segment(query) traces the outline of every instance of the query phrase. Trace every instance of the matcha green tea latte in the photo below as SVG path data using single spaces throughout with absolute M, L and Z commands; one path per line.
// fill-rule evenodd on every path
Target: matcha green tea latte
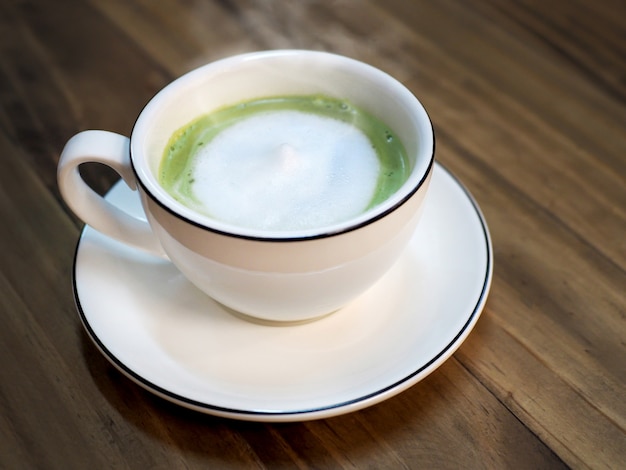
M 174 133 L 168 144 L 161 163 L 159 175 L 160 184 L 179 202 L 214 219 L 243 227 L 276 231 L 300 230 L 331 225 L 354 217 L 384 201 L 404 184 L 410 170 L 406 153 L 402 143 L 384 123 L 347 102 L 323 96 L 283 96 L 258 99 L 223 108 L 198 118 Z

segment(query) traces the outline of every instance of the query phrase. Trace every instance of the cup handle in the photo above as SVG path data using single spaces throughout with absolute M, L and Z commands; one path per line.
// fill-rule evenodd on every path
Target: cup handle
M 76 215 L 90 226 L 106 235 L 124 243 L 162 257 L 166 257 L 162 247 L 147 221 L 135 217 L 109 203 L 86 184 L 79 172 L 79 164 L 97 162 L 108 166 L 115 170 L 132 190 L 137 190 L 137 184 L 130 160 L 130 140 L 126 137 L 112 132 L 96 130 L 87 130 L 73 136 L 66 144 L 61 155 L 57 170 L 57 178 L 60 191 L 65 202 Z

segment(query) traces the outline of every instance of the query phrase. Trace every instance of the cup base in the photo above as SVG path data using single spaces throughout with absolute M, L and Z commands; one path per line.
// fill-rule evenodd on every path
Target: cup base
M 216 301 L 226 312 L 239 319 L 252 323 L 256 325 L 272 327 L 286 327 L 303 325 L 315 322 L 335 314 L 340 314 L 341 308 L 335 310 L 330 312 L 321 314 L 317 316 L 299 320 L 275 320 L 265 319 L 243 313 L 231 308 Z

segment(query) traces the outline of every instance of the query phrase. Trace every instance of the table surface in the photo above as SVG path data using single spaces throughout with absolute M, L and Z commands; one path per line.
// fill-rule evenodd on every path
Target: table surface
M 520 0 L 362 1 L 358 0 L 282 2 L 243 0 L 201 1 L 14 1 L 0 1 L 0 209 L 1 213 L 0 342 L 0 468 L 562 468 L 619 468 L 626 460 L 626 4 L 621 0 Z M 491 292 L 479 322 L 455 355 L 422 381 L 389 400 L 357 412 L 321 420 L 277 424 L 234 421 L 187 410 L 153 395 L 119 373 L 99 352 L 82 329 L 72 294 L 73 257 L 82 224 L 62 203 L 56 183 L 56 165 L 65 141 L 81 129 L 105 129 L 127 135 L 144 104 L 171 79 L 204 63 L 241 52 L 282 47 L 333 51 L 365 61 L 393 74 L 421 99 L 433 120 L 437 141 L 437 159 L 467 186 L 484 212 L 493 240 L 495 267 Z M 85 179 L 100 192 L 106 191 L 118 176 L 97 164 L 84 168 Z

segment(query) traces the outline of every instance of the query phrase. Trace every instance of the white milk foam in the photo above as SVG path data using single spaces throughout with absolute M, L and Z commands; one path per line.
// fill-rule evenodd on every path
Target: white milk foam
M 376 152 L 366 135 L 356 127 L 338 120 L 309 113 L 290 110 L 280 110 L 252 115 L 223 130 L 196 153 L 191 191 L 205 213 L 222 221 L 251 228 L 271 230 L 296 230 L 323 226 L 346 220 L 363 212 L 371 201 L 376 188 L 380 165 Z

